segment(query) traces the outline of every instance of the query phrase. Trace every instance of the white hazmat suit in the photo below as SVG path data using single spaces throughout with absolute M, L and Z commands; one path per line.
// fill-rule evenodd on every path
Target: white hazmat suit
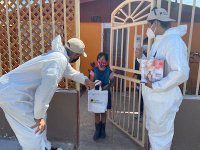
M 0 79 L 0 106 L 3 110 L 8 121 L 10 125 L 17 137 L 20 144 L 24 150 L 45 150 L 45 146 L 48 150 L 52 148 L 50 144 L 46 138 L 46 131 L 41 134 L 35 134 L 35 129 L 30 128 L 35 124 L 34 118 L 36 119 L 45 118 L 48 107 L 52 97 L 57 88 L 59 82 L 63 76 L 73 80 L 80 83 L 84 84 L 87 77 L 77 71 L 73 69 L 69 63 L 69 58 L 61 41 L 61 37 L 59 36 L 52 41 L 52 50 L 29 61 L 21 65 L 15 69 L 4 75 Z
M 183 98 L 179 85 L 188 79 L 189 73 L 189 68 L 187 60 L 187 48 L 185 44 L 181 38 L 181 36 L 185 35 L 187 31 L 187 26 L 184 25 L 168 29 L 163 35 L 156 36 L 155 41 L 152 46 L 150 53 L 149 58 L 153 58 L 155 55 L 155 59 L 161 59 L 165 60 L 165 76 L 162 80 L 152 83 L 152 89 L 144 85 L 142 88 L 142 92 L 144 101 L 144 105 L 146 113 L 146 127 L 148 131 L 151 146 L 151 150 L 170 150 L 171 145 L 174 133 L 174 123 L 175 117 Z

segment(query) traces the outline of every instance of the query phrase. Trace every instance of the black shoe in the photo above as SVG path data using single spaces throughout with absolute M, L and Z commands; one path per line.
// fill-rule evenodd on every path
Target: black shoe
M 100 137 L 101 123 L 101 122 L 97 124 L 95 122 L 95 132 L 93 138 L 94 141 L 98 140 Z
M 100 136 L 103 140 L 104 139 L 106 138 L 105 126 L 106 128 L 106 123 L 102 123 L 101 125 L 101 129 Z

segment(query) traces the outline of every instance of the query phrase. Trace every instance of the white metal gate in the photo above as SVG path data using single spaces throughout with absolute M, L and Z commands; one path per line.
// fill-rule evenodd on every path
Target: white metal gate
M 140 117 L 144 114 L 141 111 L 142 104 L 141 103 L 141 89 L 140 80 L 133 78 L 134 74 L 140 74 L 140 70 L 135 70 L 135 65 L 134 44 L 136 40 L 138 33 L 140 34 L 143 42 L 144 37 L 145 27 L 147 23 L 146 19 L 153 5 L 151 0 L 126 0 L 117 7 L 113 12 L 111 18 L 111 36 L 110 45 L 111 43 L 110 52 L 110 64 L 111 68 L 115 70 L 116 84 L 113 89 L 113 107 L 110 113 L 109 117 L 111 121 L 132 139 L 144 148 L 146 136 L 145 127 L 145 117 Z

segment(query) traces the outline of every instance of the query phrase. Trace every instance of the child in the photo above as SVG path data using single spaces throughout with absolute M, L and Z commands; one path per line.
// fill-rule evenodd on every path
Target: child
M 102 90 L 108 90 L 108 102 L 107 109 L 111 109 L 111 93 L 110 88 L 114 81 L 114 74 L 110 69 L 108 65 L 108 55 L 102 52 L 98 54 L 97 59 L 97 66 L 92 69 L 90 73 L 90 80 L 92 81 L 99 80 L 102 82 L 101 87 L 102 85 Z M 103 138 L 103 140 L 106 136 L 105 130 L 106 122 L 106 112 L 104 113 L 95 113 L 95 130 L 96 128 L 93 138 L 95 141 L 99 139 L 99 138 Z

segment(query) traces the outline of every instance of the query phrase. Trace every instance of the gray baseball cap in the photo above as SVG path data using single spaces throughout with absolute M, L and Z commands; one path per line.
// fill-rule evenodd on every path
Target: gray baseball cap
M 175 21 L 175 20 L 169 17 L 169 15 L 165 9 L 161 8 L 153 8 L 150 12 L 147 18 L 147 21 L 156 20 L 162 21 L 165 22 L 171 22 Z

